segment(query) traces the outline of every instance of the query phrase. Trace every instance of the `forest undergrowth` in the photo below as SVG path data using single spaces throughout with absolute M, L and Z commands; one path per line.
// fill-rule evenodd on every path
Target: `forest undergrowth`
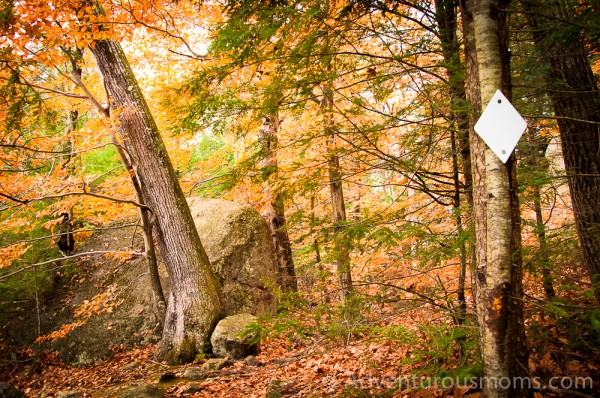
M 476 341 L 476 328 L 467 322 L 462 326 L 453 325 L 448 315 L 427 303 L 410 300 L 387 302 L 380 297 L 356 296 L 344 306 L 327 302 L 324 296 L 301 294 L 282 296 L 279 313 L 275 317 L 261 319 L 257 326 L 262 336 L 260 354 L 253 358 L 237 361 L 220 370 L 204 372 L 199 380 L 185 379 L 186 370 L 200 367 L 209 358 L 200 354 L 193 363 L 184 366 L 172 367 L 154 360 L 155 346 L 151 344 L 128 349 L 113 345 L 114 358 L 90 367 L 73 367 L 62 363 L 57 353 L 39 351 L 34 347 L 19 350 L 2 342 L 0 380 L 8 381 L 31 397 L 57 397 L 72 393 L 87 397 L 127 397 L 135 385 L 164 397 L 326 397 L 478 397 L 482 371 Z M 530 371 L 536 397 L 571 396 L 597 396 L 600 373 L 597 320 L 594 315 L 573 304 L 537 305 L 536 301 L 530 299 L 526 305 L 529 327 Z

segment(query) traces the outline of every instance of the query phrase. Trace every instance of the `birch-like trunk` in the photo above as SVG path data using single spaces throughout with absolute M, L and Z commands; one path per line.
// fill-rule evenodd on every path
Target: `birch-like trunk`
M 169 296 L 161 343 L 158 355 L 172 362 L 184 362 L 193 360 L 196 354 L 206 350 L 210 335 L 221 313 L 220 287 L 201 243 L 189 209 L 155 122 L 120 44 L 112 40 L 102 40 L 93 42 L 90 48 L 95 57 L 110 98 L 111 116 L 116 119 L 134 170 L 139 177 L 145 203 L 151 210 L 154 218 L 153 234 L 158 244 L 159 253 L 167 268 L 172 288 Z
M 480 140 L 473 137 L 471 145 L 474 191 L 474 200 L 476 268 L 474 277 L 476 306 L 480 345 L 485 379 L 482 388 L 482 397 L 519 397 L 527 395 L 527 390 L 521 387 L 520 379 L 528 374 L 527 349 L 525 340 L 522 307 L 522 291 L 520 249 L 520 226 L 518 216 L 518 203 L 515 190 L 514 157 L 505 164 Z M 496 0 L 479 0 L 472 3 L 472 16 L 481 103 L 487 104 L 497 89 L 502 89 L 510 99 L 509 72 L 503 16 L 500 10 L 507 7 Z

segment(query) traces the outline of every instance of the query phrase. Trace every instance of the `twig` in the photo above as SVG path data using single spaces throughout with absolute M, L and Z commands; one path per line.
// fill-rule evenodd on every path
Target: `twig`
M 91 252 L 78 253 L 74 255 L 62 257 L 30 265 L 8 274 L 4 275 L 0 277 L 0 281 L 1 281 L 10 277 L 16 275 L 29 269 L 35 268 L 41 265 L 49 264 L 66 260 L 74 259 L 89 256 L 94 256 L 108 254 L 133 254 L 137 256 L 143 255 L 142 253 L 136 252 L 107 251 L 95 251 Z

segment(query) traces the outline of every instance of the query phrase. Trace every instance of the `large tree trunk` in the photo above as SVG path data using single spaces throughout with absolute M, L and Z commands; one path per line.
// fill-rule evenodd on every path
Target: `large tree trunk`
M 596 297 L 600 302 L 600 136 L 599 132 L 600 116 L 600 93 L 589 63 L 589 53 L 580 37 L 582 31 L 573 24 L 564 23 L 571 17 L 565 13 L 574 10 L 576 5 L 570 6 L 559 0 L 542 1 L 536 0 L 521 0 L 529 23 L 535 30 L 534 39 L 539 53 L 546 58 L 549 64 L 547 71 L 548 93 L 552 101 L 559 128 L 565 165 L 572 201 L 576 227 L 587 271 L 593 284 Z
M 482 397 L 518 397 L 527 395 L 527 391 L 514 381 L 528 375 L 527 350 L 523 325 L 520 247 L 520 224 L 517 216 L 518 206 L 515 189 L 514 156 L 506 165 L 478 139 L 472 136 L 471 146 L 474 189 L 474 209 L 476 236 L 475 300 L 478 320 L 480 343 L 485 379 L 482 389 Z M 504 36 L 501 9 L 506 8 L 506 4 L 501 4 L 496 0 L 480 0 L 472 3 L 472 10 L 467 7 L 466 12 L 472 11 L 475 46 L 478 67 L 479 89 L 482 103 L 487 103 L 498 88 L 509 95 L 506 41 Z M 501 380 L 511 381 L 508 385 L 502 384 Z
M 272 233 L 272 237 L 276 251 L 276 256 L 278 268 L 278 282 L 283 293 L 297 292 L 297 282 L 293 260 L 291 245 L 286 223 L 284 201 L 279 188 L 275 187 L 269 187 L 267 194 L 269 195 L 269 202 L 266 214 L 267 220 Z M 278 169 L 277 152 L 277 144 L 278 140 L 277 133 L 279 129 L 279 117 L 276 111 L 270 115 L 265 117 L 258 134 L 262 161 L 261 165 L 264 178 L 274 177 L 277 178 Z
M 154 242 L 152 238 L 151 215 L 150 210 L 146 207 L 140 182 L 132 164 L 130 155 L 126 153 L 125 149 L 118 140 L 115 132 L 111 132 L 111 139 L 124 165 L 129 176 L 137 196 L 138 203 L 142 205 L 139 210 L 144 242 L 144 255 L 146 259 L 149 274 L 151 290 L 153 295 L 153 308 L 157 321 L 157 327 L 162 327 L 166 308 L 166 301 L 162 287 L 158 267 L 158 262 Z M 81 88 L 103 117 L 110 118 L 110 110 L 101 105 L 84 84 L 82 78 L 82 69 L 80 64 L 82 57 L 82 51 L 78 48 L 64 50 L 71 63 L 71 76 L 78 87 Z M 71 111 L 71 129 L 76 129 L 78 111 Z
M 164 326 L 164 320 L 167 304 L 162 287 L 154 241 L 152 235 L 152 215 L 150 209 L 146 207 L 139 207 L 139 211 L 144 243 L 144 256 L 146 260 L 149 276 L 151 289 L 153 297 L 153 308 L 157 321 L 158 328 Z M 129 175 L 137 197 L 140 204 L 145 205 L 142 187 L 138 176 L 132 164 L 130 155 L 126 153 L 120 142 L 118 142 L 116 135 L 112 134 L 112 140 Z
M 145 202 L 154 214 L 153 234 L 158 244 L 159 253 L 167 268 L 172 288 L 169 296 L 161 343 L 158 355 L 172 362 L 192 361 L 196 354 L 206 350 L 210 335 L 221 313 L 221 301 L 219 284 L 202 246 L 189 209 L 155 122 L 120 44 L 111 40 L 99 40 L 90 46 L 103 77 L 110 100 L 111 114 L 117 119 L 127 152 L 131 155 L 132 166 L 139 177 Z

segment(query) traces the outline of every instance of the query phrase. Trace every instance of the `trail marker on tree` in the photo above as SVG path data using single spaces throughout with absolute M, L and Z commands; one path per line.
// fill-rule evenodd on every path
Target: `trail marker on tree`
M 497 90 L 486 107 L 481 116 L 474 127 L 476 132 L 504 164 L 507 161 L 527 127 L 526 122 L 506 97 L 502 94 L 501 90 Z

